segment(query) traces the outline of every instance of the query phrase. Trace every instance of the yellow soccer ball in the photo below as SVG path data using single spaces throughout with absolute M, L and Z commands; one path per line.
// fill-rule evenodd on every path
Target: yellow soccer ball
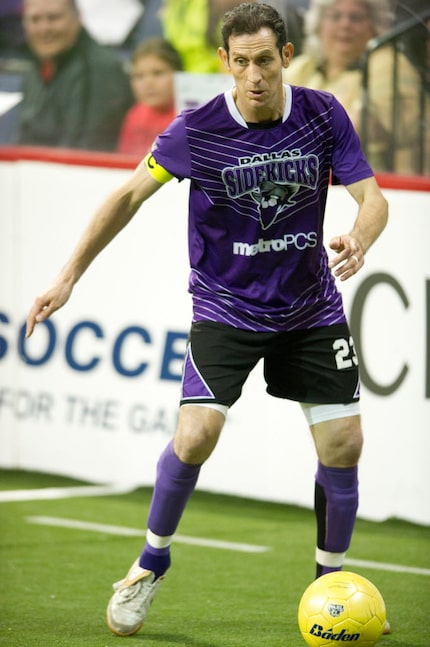
M 310 647 L 335 647 L 346 643 L 361 647 L 373 647 L 382 635 L 386 619 L 385 603 L 381 594 L 374 584 L 364 577 L 352 572 L 338 571 L 321 576 L 311 583 L 305 591 L 300 601 L 298 611 L 298 621 L 300 630 L 305 641 Z

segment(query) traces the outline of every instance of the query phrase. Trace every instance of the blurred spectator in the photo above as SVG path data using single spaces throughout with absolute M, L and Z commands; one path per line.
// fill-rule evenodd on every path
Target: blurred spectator
M 421 84 L 419 124 L 419 136 L 422 146 L 417 152 L 417 169 L 424 174 L 430 175 L 430 4 L 429 0 L 391 0 L 391 4 L 396 28 L 409 26 L 396 41 L 397 50 L 403 52 L 413 64 L 419 75 Z
M 395 0 L 393 8 L 396 24 L 404 22 L 414 18 L 417 18 L 417 25 L 413 29 L 409 30 L 401 40 L 405 53 L 421 73 L 425 84 L 426 90 L 430 92 L 430 16 L 428 15 L 430 8 L 429 0 L 409 0 L 406 2 Z M 427 18 L 422 17 L 426 11 Z
M 363 69 L 362 63 L 367 44 L 370 39 L 384 32 L 391 24 L 391 14 L 386 0 L 311 0 L 310 7 L 305 16 L 305 34 L 304 53 L 293 60 L 284 77 L 288 83 L 307 86 L 333 93 L 344 106 L 356 128 L 360 133 L 363 101 L 362 91 Z M 391 46 L 386 46 L 375 52 L 370 58 L 369 73 L 369 88 L 367 109 L 368 157 L 375 171 L 395 170 L 404 173 L 414 172 L 416 152 L 418 141 L 418 111 L 419 75 L 407 58 L 400 53 L 398 59 L 398 83 L 396 93 L 393 92 L 393 77 L 394 55 Z M 391 159 L 391 139 L 393 135 L 392 113 L 395 100 L 397 119 L 395 125 L 396 145 L 395 160 Z
M 161 18 L 164 37 L 171 42 L 180 53 L 184 64 L 184 71 L 203 73 L 212 72 L 225 73 L 225 69 L 216 53 L 221 43 L 220 27 L 222 16 L 228 11 L 240 4 L 241 0 L 190 0 L 186 3 L 181 0 L 163 0 Z M 286 0 L 266 0 L 267 4 L 272 5 L 282 14 L 287 21 L 290 39 L 297 44 L 297 49 L 301 50 L 302 28 L 302 20 L 301 13 Z
M 302 53 L 303 45 L 304 13 L 308 6 L 308 1 L 292 0 L 263 0 L 268 4 L 274 7 L 284 19 L 286 23 L 288 32 L 288 40 L 294 44 L 294 54 L 297 56 Z
M 115 150 L 121 123 L 133 100 L 128 77 L 115 53 L 109 49 L 98 44 L 84 29 L 74 0 L 23 0 L 23 22 L 29 47 L 33 56 L 33 64 L 25 77 L 23 85 L 23 99 L 20 112 L 18 143 L 26 145 L 40 145 L 99 150 Z
M 137 103 L 127 112 L 121 131 L 119 140 L 118 151 L 122 153 L 138 154 L 143 155 L 149 151 L 156 136 L 165 129 L 175 116 L 174 101 L 174 72 L 182 69 L 182 61 L 180 55 L 170 43 L 162 38 L 153 38 L 145 41 L 134 51 L 131 60 L 131 86 Z
M 162 11 L 162 23 L 164 36 L 179 52 L 182 58 L 185 71 L 203 73 L 212 72 L 225 73 L 225 69 L 217 54 L 217 50 L 221 43 L 220 22 L 224 13 L 240 3 L 236 0 L 190 0 L 186 3 L 181 0 L 164 0 Z

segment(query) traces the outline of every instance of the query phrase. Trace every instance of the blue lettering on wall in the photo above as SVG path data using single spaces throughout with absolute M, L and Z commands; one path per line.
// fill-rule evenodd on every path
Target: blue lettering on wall
M 89 330 L 93 331 L 96 337 L 100 339 L 104 337 L 102 329 L 97 323 L 89 321 L 82 321 L 74 326 L 67 337 L 65 348 L 65 357 L 68 365 L 73 369 L 77 371 L 88 371 L 93 369 L 100 363 L 100 357 L 93 356 L 87 363 L 80 363 L 75 359 L 74 348 L 76 339 L 81 331 L 85 330 Z
M 7 340 L 1 335 L 0 336 L 0 360 L 7 354 L 8 346 Z M 7 324 L 9 323 L 9 319 L 4 313 L 0 312 L 0 322 L 3 323 Z
M 165 380 L 181 380 L 182 364 L 186 350 L 184 342 L 188 339 L 188 334 L 169 331 L 167 332 L 160 375 L 160 379 Z M 182 347 L 181 349 L 177 349 L 178 345 Z
M 26 327 L 24 323 L 19 330 L 18 343 L 18 353 L 24 360 L 28 364 L 32 366 L 40 366 L 46 363 L 51 357 L 55 348 L 57 335 L 55 327 L 51 320 L 47 320 L 38 325 L 43 325 L 46 329 L 48 334 L 47 337 L 47 343 L 45 352 L 39 357 L 32 357 L 28 354 L 26 345 L 25 332 Z
M 150 366 L 150 361 L 145 359 L 142 352 L 126 353 L 127 342 L 132 340 L 141 343 L 142 349 L 150 347 L 158 352 L 152 362 L 158 369 L 159 380 L 180 381 L 188 336 L 186 332 L 169 330 L 162 333 L 164 337 L 155 342 L 154 337 L 147 328 L 137 325 L 125 326 L 112 340 L 106 332 L 102 324 L 91 320 L 82 320 L 73 325 L 70 330 L 59 334 L 54 320 L 49 319 L 37 325 L 35 335 L 39 336 L 37 351 L 32 350 L 31 341 L 25 339 L 25 323 L 19 327 L 14 345 L 13 321 L 6 313 L 0 311 L 0 329 L 5 329 L 5 334 L 0 334 L 0 361 L 6 358 L 16 349 L 19 359 L 28 366 L 38 368 L 45 366 L 57 356 L 62 353 L 67 364 L 71 370 L 79 372 L 93 372 L 105 362 L 110 362 L 115 372 L 126 378 L 134 378 L 143 375 Z M 83 344 L 86 339 L 86 350 L 83 352 Z M 160 346 L 158 350 L 156 343 Z
M 142 362 L 134 368 L 126 368 L 123 363 L 121 351 L 125 342 L 130 335 L 137 335 L 142 338 L 145 344 L 151 344 L 151 336 L 144 328 L 137 326 L 130 326 L 122 331 L 117 338 L 114 344 L 112 356 L 113 364 L 117 372 L 121 375 L 128 377 L 136 377 L 142 374 L 146 369 L 149 364 Z

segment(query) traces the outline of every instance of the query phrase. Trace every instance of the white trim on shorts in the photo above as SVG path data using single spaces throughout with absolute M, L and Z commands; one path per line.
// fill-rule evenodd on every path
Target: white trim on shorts
M 181 404 L 181 408 L 185 406 L 193 406 L 206 407 L 220 412 L 226 419 L 229 407 L 227 405 L 223 405 L 218 403 L 208 401 L 210 402 L 184 402 Z
M 322 404 L 300 403 L 303 412 L 309 425 L 311 425 L 330 420 L 360 415 L 360 404 L 358 401 L 347 404 Z M 226 419 L 229 407 L 215 402 L 185 402 L 180 406 L 194 406 L 205 407 L 219 411 Z
M 308 425 L 312 425 L 329 420 L 353 416 L 360 415 L 360 403 L 358 401 L 347 404 L 322 404 L 300 403 L 303 412 L 307 420 Z

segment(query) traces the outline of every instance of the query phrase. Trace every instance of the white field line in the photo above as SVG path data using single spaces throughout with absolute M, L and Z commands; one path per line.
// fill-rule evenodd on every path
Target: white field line
M 101 524 L 77 520 L 53 517 L 39 516 L 29 516 L 25 519 L 31 523 L 91 531 L 122 536 L 138 536 L 143 538 L 146 534 L 140 529 L 111 525 Z M 270 547 L 209 539 L 207 538 L 199 538 L 181 535 L 175 535 L 174 540 L 178 543 L 229 550 L 252 553 L 258 553 L 270 551 Z M 402 573 L 430 576 L 430 569 L 407 566 L 364 560 L 346 558 L 345 565 L 358 566 L 358 567 Z
M 145 534 L 141 529 L 123 527 L 119 526 L 101 524 L 70 519 L 40 516 L 30 516 L 25 519 L 31 523 L 91 531 L 123 536 L 138 536 L 144 538 Z M 173 541 L 184 544 L 249 553 L 260 553 L 269 551 L 271 547 L 241 543 L 224 541 L 205 538 L 199 538 L 181 535 L 175 535 Z
M 66 487 L 58 487 L 21 490 L 0 491 L 0 502 L 11 502 L 24 501 L 45 500 L 92 496 L 104 496 L 128 493 L 132 491 L 138 486 L 135 485 L 115 484 L 109 485 L 82 486 Z
M 84 486 L 55 488 L 49 488 L 9 491 L 0 491 L 0 502 L 7 502 L 31 500 L 42 500 L 88 496 L 99 496 L 120 494 L 134 491 L 135 485 L 117 485 Z M 28 522 L 89 530 L 124 536 L 139 536 L 144 537 L 144 531 L 137 529 L 84 522 L 80 521 L 47 517 L 27 517 Z M 234 543 L 208 539 L 189 537 L 181 535 L 175 535 L 174 541 L 180 543 L 246 552 L 267 552 L 271 547 Z M 371 569 L 430 576 L 430 569 L 379 562 L 346 558 L 345 565 L 356 566 Z
M 405 566 L 394 564 L 379 562 L 355 559 L 345 558 L 345 565 L 349 565 L 372 569 L 403 573 L 415 574 L 419 575 L 430 576 L 430 569 L 414 567 L 410 566 Z

